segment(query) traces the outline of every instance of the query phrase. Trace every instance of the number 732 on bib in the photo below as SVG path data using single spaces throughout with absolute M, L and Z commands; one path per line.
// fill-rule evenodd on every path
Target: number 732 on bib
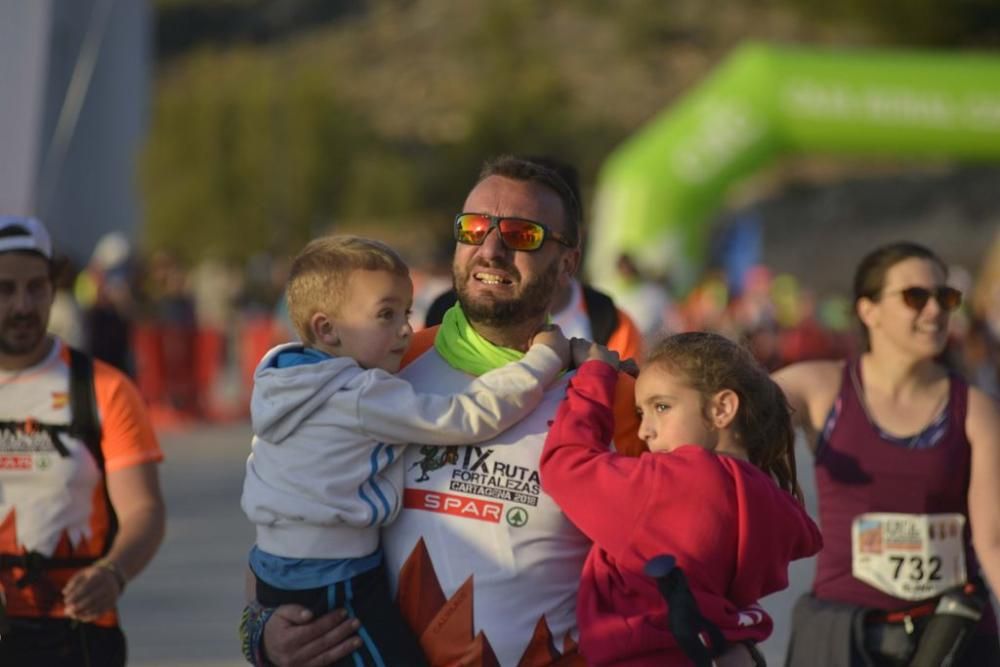
M 887 594 L 906 600 L 921 600 L 939 595 L 948 589 L 965 583 L 967 575 L 963 540 L 965 517 L 958 513 L 936 514 L 866 513 L 855 518 L 852 524 L 852 576 Z

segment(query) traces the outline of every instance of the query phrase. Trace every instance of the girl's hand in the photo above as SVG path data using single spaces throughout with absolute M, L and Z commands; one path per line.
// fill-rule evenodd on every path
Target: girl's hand
M 553 324 L 549 324 L 543 326 L 534 336 L 531 342 L 532 345 L 539 344 L 545 345 L 551 348 L 558 355 L 562 362 L 564 368 L 570 367 L 571 359 L 570 343 L 566 338 L 559 327 Z
M 621 367 L 621 362 L 618 353 L 602 345 L 584 339 L 574 338 L 570 342 L 570 346 L 572 354 L 572 361 L 573 367 L 578 367 L 587 361 L 594 360 L 600 361 L 608 364 L 617 370 Z

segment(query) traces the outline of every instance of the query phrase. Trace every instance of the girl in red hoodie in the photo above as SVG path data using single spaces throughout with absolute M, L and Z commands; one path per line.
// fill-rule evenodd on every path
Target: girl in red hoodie
M 541 462 L 541 483 L 569 517 L 594 543 L 584 568 L 577 604 L 581 650 L 590 665 L 640 666 L 690 665 L 667 626 L 667 607 L 653 579 L 642 572 L 647 560 L 662 554 L 672 554 L 684 572 L 703 616 L 717 626 L 728 641 L 761 641 L 771 635 L 772 621 L 755 601 L 787 586 L 787 563 L 817 553 L 823 544 L 818 528 L 804 510 L 795 476 L 794 437 L 788 406 L 781 391 L 745 349 L 719 335 L 699 332 L 670 336 L 654 347 L 635 384 L 636 408 L 642 422 L 638 433 L 650 451 L 635 459 L 608 450 L 614 428 L 612 408 L 617 378 L 618 355 L 602 347 L 574 339 L 574 361 L 581 362 L 546 440 Z

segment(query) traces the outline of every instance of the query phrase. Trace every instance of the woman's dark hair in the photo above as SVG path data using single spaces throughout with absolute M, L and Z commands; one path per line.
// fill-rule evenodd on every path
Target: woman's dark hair
M 668 336 L 654 345 L 648 356 L 643 373 L 657 364 L 683 376 L 692 387 L 702 395 L 706 421 L 709 400 L 720 391 L 731 390 L 739 397 L 739 405 L 733 425 L 740 444 L 746 449 L 750 462 L 772 477 L 781 488 L 791 493 L 801 502 L 802 494 L 797 481 L 794 447 L 795 436 L 788 403 L 781 389 L 746 349 L 721 335 L 705 332 L 690 332 Z
M 903 261 L 914 258 L 930 261 L 938 267 L 947 277 L 948 267 L 938 256 L 929 249 L 917 243 L 902 241 L 878 247 L 866 255 L 859 264 L 855 272 L 853 286 L 854 306 L 854 317 L 858 323 L 865 350 L 870 349 L 870 338 L 867 328 L 857 315 L 857 303 L 862 297 L 877 301 L 884 287 L 886 275 L 890 268 Z

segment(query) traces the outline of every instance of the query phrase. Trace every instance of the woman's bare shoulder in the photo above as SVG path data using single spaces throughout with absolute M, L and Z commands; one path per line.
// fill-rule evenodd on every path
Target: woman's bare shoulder
M 793 422 L 797 425 L 806 428 L 811 443 L 814 439 L 815 435 L 822 428 L 822 424 L 834 403 L 839 390 L 845 361 L 807 361 L 790 365 L 774 373 L 773 378 L 783 391 L 791 409 Z
M 839 386 L 845 362 L 841 360 L 815 360 L 795 363 L 775 371 L 772 376 L 784 390 L 787 385 L 794 387 L 814 386 L 818 389 L 827 389 Z

